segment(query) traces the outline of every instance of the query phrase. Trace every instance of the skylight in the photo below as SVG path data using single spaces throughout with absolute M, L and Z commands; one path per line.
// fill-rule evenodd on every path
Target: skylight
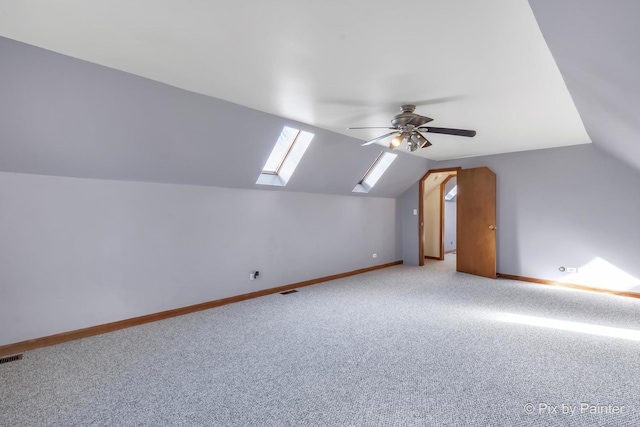
M 457 194 L 457 185 L 455 185 L 445 196 L 445 200 L 447 201 L 451 201 Z
M 372 189 L 388 168 L 397 156 L 397 154 L 382 152 L 376 159 L 366 172 L 362 179 L 358 183 L 352 191 L 354 192 L 367 193 Z
M 289 127 L 284 127 L 271 153 L 264 166 L 256 184 L 281 186 L 285 186 L 292 175 L 314 136 L 314 134 Z

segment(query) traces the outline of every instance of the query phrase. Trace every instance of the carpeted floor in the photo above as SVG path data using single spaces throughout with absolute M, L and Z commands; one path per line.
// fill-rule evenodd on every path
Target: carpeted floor
M 286 296 L 277 294 L 142 326 L 25 353 L 24 360 L 0 365 L 0 426 L 529 426 L 640 426 L 640 300 L 504 280 L 490 280 L 454 272 L 454 254 L 443 262 L 431 261 L 424 267 L 399 266 L 304 288 Z

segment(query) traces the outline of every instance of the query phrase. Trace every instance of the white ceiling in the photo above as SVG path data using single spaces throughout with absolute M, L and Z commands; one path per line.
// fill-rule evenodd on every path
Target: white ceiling
M 432 134 L 433 147 L 414 153 L 437 160 L 586 143 L 591 142 L 526 0 L 408 0 L 401 3 L 359 0 L 327 1 L 274 0 L 270 1 L 124 0 L 96 1 L 72 0 L 3 0 L 0 4 L 0 35 L 19 41 L 294 120 L 365 140 L 382 134 L 376 131 L 347 131 L 346 126 L 386 126 L 401 103 L 424 102 L 415 112 L 434 118 L 432 126 L 474 129 L 479 133 L 474 139 Z

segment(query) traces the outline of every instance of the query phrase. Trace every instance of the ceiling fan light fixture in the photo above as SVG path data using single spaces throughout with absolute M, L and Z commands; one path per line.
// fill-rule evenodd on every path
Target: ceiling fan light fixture
M 397 135 L 392 139 L 390 144 L 390 148 L 396 148 L 400 146 L 402 142 L 402 137 L 401 135 Z
M 408 143 L 407 149 L 408 149 L 413 152 L 422 147 L 422 139 L 420 135 L 414 132 L 411 136 L 410 140 Z
M 417 148 L 423 148 L 428 147 L 432 145 L 423 135 L 418 132 L 413 134 L 411 138 L 413 143 L 417 144 Z M 416 150 L 411 150 L 414 151 Z

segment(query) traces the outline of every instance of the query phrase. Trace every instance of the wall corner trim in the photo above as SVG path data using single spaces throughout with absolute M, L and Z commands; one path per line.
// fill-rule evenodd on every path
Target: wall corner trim
M 193 305 L 150 314 L 132 318 L 52 335 L 0 346 L 0 356 L 9 355 L 79 339 L 93 336 L 169 318 L 217 307 L 229 304 L 298 288 L 347 277 L 397 265 L 403 264 L 402 260 L 359 269 L 277 287 Z

